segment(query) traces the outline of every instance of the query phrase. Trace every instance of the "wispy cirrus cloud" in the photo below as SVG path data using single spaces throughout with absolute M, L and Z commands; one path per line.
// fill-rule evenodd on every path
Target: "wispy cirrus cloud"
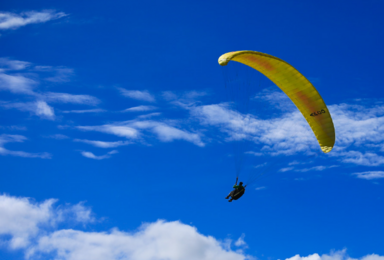
M 93 106 L 99 104 L 100 100 L 95 97 L 88 95 L 77 95 L 66 93 L 62 93 L 48 92 L 43 94 L 39 95 L 41 98 L 48 102 L 56 102 L 65 103 L 80 104 Z
M 204 91 L 199 91 L 193 90 L 191 91 L 185 91 L 181 93 L 177 93 L 170 91 L 163 91 L 162 94 L 162 98 L 166 100 L 167 101 L 173 101 L 178 100 L 181 102 L 185 102 L 194 100 L 208 95 L 208 93 Z
M 46 66 L 35 66 L 33 70 L 35 71 L 44 72 L 49 72 L 54 74 L 55 75 L 44 78 L 44 80 L 48 80 L 47 81 L 60 83 L 69 81 L 71 76 L 74 74 L 74 70 L 70 68 L 59 66 L 60 67 Z
M 202 147 L 205 145 L 201 140 L 200 136 L 196 133 L 192 133 L 188 131 L 177 128 L 164 122 L 162 122 L 147 120 L 139 121 L 141 120 L 130 121 L 129 123 L 131 126 L 137 129 L 147 130 L 152 132 L 156 134 L 159 140 L 165 142 L 171 142 L 175 140 L 184 140 L 195 144 Z
M 353 173 L 357 178 L 369 180 L 378 179 L 384 178 L 384 171 L 365 171 L 367 172 L 363 172 Z
M 264 186 L 259 186 L 261 187 L 256 187 L 255 190 L 263 190 L 267 188 Z
M 142 91 L 138 90 L 129 90 L 122 88 L 118 88 L 123 96 L 138 100 L 150 102 L 155 102 L 155 98 L 150 92 L 146 90 Z
M 24 126 L 11 125 L 9 126 L 0 126 L 0 129 L 15 130 L 21 131 L 25 131 L 28 129 Z
M 10 93 L 19 94 L 34 95 L 34 89 L 38 84 L 39 83 L 35 80 L 19 74 L 11 75 L 9 75 L 0 71 L 0 90 L 6 90 L 12 92 Z
M 15 151 L 4 148 L 5 143 L 19 142 L 23 142 L 28 139 L 24 136 L 19 135 L 15 135 L 1 134 L 0 137 L 0 155 L 4 155 L 2 156 L 8 155 L 20 157 L 31 158 L 36 158 L 49 159 L 51 158 L 51 154 L 45 152 L 43 153 L 32 153 L 21 151 Z
M 352 151 L 354 150 L 348 151 L 338 151 L 334 154 L 331 154 L 331 156 L 339 157 L 341 161 L 346 162 L 344 163 L 349 163 L 366 166 L 379 166 L 384 164 L 384 157 L 376 153 L 380 151 L 376 151 L 372 149 L 371 151 Z
M 36 11 L 32 11 L 20 13 L 19 14 L 7 12 L 0 12 L 0 30 L 16 29 L 20 27 L 25 26 L 29 24 L 43 23 L 51 20 L 55 20 L 67 16 L 64 12 L 57 12 L 54 10 L 45 10 L 40 12 Z
M 100 113 L 107 112 L 107 110 L 103 109 L 86 109 L 84 110 L 66 110 L 61 112 L 64 113 L 73 113 L 77 114 L 92 113 Z
M 196 91 L 192 90 L 194 91 L 185 91 L 181 93 L 177 93 L 170 91 L 166 91 L 162 92 L 162 98 L 174 105 L 185 109 L 189 109 L 196 106 L 196 104 L 202 104 L 200 103 L 199 98 L 203 97 L 208 95 L 207 92 L 201 91 Z
M 45 80 L 56 82 L 66 82 L 73 73 L 73 69 L 67 68 L 47 66 L 32 66 L 32 63 L 23 61 L 8 59 L 10 58 L 0 58 L 0 90 L 10 91 L 11 93 L 29 95 L 41 99 L 45 98 L 54 101 L 61 100 L 61 101 L 65 100 L 69 103 L 68 99 L 71 98 L 77 103 L 80 99 L 84 100 L 85 98 L 89 102 L 97 103 L 97 100 L 86 95 L 72 95 L 64 93 L 51 93 L 53 92 L 41 93 L 38 90 L 39 83 L 39 78 L 44 77 L 42 72 L 51 74 L 54 73 L 54 76 L 48 76 Z
M 300 163 L 289 163 L 288 165 L 290 166 L 282 168 L 278 171 L 281 172 L 293 171 L 298 172 L 307 172 L 318 171 L 322 171 L 333 168 L 338 167 L 340 166 L 338 165 L 331 165 L 327 166 L 321 165 L 305 168 L 300 168 L 298 169 L 290 165 L 296 165 Z
M 110 142 L 94 140 L 78 139 L 74 139 L 74 142 L 80 142 L 92 145 L 96 147 L 105 148 L 114 148 L 116 147 L 128 145 L 132 143 L 133 142 L 125 141 L 120 141 Z
M 154 110 L 158 108 L 154 106 L 146 106 L 143 105 L 139 106 L 128 108 L 122 111 L 125 112 L 144 112 Z
M 98 156 L 97 156 L 91 152 L 87 151 L 81 151 L 81 153 L 84 157 L 92 159 L 99 160 L 107 159 L 111 157 L 111 155 L 118 153 L 118 151 L 116 150 L 112 150 L 114 151 L 111 151 L 104 155 Z
M 11 135 L 3 134 L 1 135 L 0 136 L 0 146 L 2 146 L 6 143 L 13 142 L 23 142 L 28 139 L 24 136 L 20 135 Z
M 137 117 L 138 119 L 142 120 L 154 117 L 157 117 L 161 115 L 163 113 L 157 112 L 153 112 L 155 113 L 152 113 L 141 115 Z
M 256 155 L 269 155 L 305 153 L 309 154 L 319 151 L 317 142 L 312 131 L 303 117 L 297 109 L 284 111 L 280 116 L 269 118 L 260 118 L 252 114 L 241 114 L 227 103 L 204 105 L 199 106 L 184 104 L 184 108 L 190 111 L 192 118 L 196 118 L 202 126 L 215 127 L 225 134 L 223 138 L 227 141 L 246 140 L 253 142 L 259 147 Z M 384 164 L 384 119 L 384 106 L 373 101 L 371 105 L 351 104 L 328 105 L 335 125 L 337 138 L 334 150 L 327 155 L 337 158 L 342 162 L 368 166 L 378 166 Z M 269 103 L 275 108 L 280 108 L 275 103 L 292 102 L 280 93 L 267 92 L 255 97 Z
M 50 73 L 56 73 L 56 77 L 62 78 L 55 80 L 50 80 L 57 82 L 64 82 L 67 74 L 71 74 L 74 70 L 66 68 L 46 66 L 32 66 L 32 63 L 17 60 L 13 60 L 6 58 L 0 58 L 0 90 L 8 91 L 14 94 L 22 95 L 26 95 L 26 97 L 21 97 L 28 100 L 27 102 L 19 102 L 20 97 L 17 102 L 7 101 L 8 102 L 0 101 L 0 106 L 7 109 L 13 108 L 22 111 L 26 111 L 45 119 L 55 119 L 54 107 L 48 105 L 53 103 L 76 104 L 92 106 L 98 105 L 101 101 L 96 97 L 89 95 L 52 92 L 45 92 L 39 91 L 40 82 L 39 78 L 43 76 L 37 73 L 47 72 Z M 88 113 L 105 112 L 101 109 L 95 109 L 91 110 L 67 110 L 62 113 Z M 30 99 L 36 100 L 31 103 Z
M 46 136 L 44 137 L 49 138 L 59 140 L 69 139 L 69 137 L 65 135 L 61 134 L 54 134 L 52 135 Z
M 67 82 L 69 82 L 71 77 L 74 73 L 73 74 L 73 69 L 67 68 L 57 68 L 56 71 L 56 75 L 53 75 L 55 76 L 45 78 L 45 80 L 58 83 Z
M 171 142 L 175 140 L 184 140 L 195 144 L 202 147 L 205 145 L 201 138 L 199 134 L 190 132 L 176 127 L 169 124 L 169 123 L 150 120 L 142 120 L 138 119 L 136 120 L 126 121 L 117 123 L 97 126 L 78 126 L 77 128 L 81 130 L 88 131 L 96 131 L 111 134 L 118 136 L 127 138 L 132 140 L 136 139 L 143 138 L 143 131 L 155 134 L 158 139 L 163 142 Z
M 227 141 L 249 140 L 262 145 L 260 152 L 267 154 L 293 154 L 299 152 L 309 152 L 315 148 L 316 140 L 312 134 L 304 118 L 297 112 L 292 112 L 284 117 L 269 120 L 257 118 L 250 114 L 244 115 L 236 111 L 232 110 L 228 104 L 216 104 L 214 105 L 208 105 L 193 107 L 189 108 L 192 116 L 199 120 L 201 124 L 205 125 L 218 127 L 222 132 L 227 134 Z
M 334 167 L 339 167 L 339 165 L 333 165 L 327 166 L 322 165 L 318 166 L 315 166 L 307 168 L 297 169 L 295 169 L 295 171 L 300 172 L 317 171 L 323 171 L 327 169 L 336 168 Z
M 264 101 L 269 104 L 273 106 L 273 107 L 282 111 L 293 111 L 297 108 L 296 107 L 286 95 L 285 93 L 281 92 L 273 91 L 272 89 L 268 88 L 267 88 L 256 94 L 253 98 L 254 99 Z
M 55 117 L 54 109 L 45 102 L 43 101 L 37 101 L 35 102 L 24 102 L 26 103 L 19 102 L 15 103 L 5 102 L 0 102 L 0 106 L 9 109 L 13 108 L 22 111 L 26 111 L 40 117 L 40 118 L 53 120 Z
M 31 65 L 31 64 L 32 63 L 23 61 L 8 59 L 10 58 L 6 58 L 2 57 L 4 58 L 0 58 L 0 70 L 21 70 L 25 69 Z
M 75 127 L 77 128 L 84 131 L 94 131 L 101 132 L 109 134 L 112 134 L 120 137 L 124 137 L 130 139 L 135 139 L 139 137 L 139 132 L 134 128 L 126 125 L 112 124 L 105 124 L 107 125 L 93 126 L 79 126 Z

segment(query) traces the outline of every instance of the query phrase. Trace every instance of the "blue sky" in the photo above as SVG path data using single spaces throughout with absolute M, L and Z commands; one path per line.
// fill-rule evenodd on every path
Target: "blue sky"
M 0 259 L 139 259 L 179 259 L 342 260 L 347 259 L 384 260 L 383 234 L 384 122 L 383 83 L 383 1 L 237 1 L 160 1 L 127 2 L 75 1 L 15 1 L 2 2 L 0 13 Z M 216 61 L 221 54 L 237 50 L 254 50 L 277 56 L 293 65 L 314 84 L 326 102 L 334 121 L 337 139 L 333 151 L 324 155 L 305 120 L 273 83 L 257 74 L 251 75 L 256 87 L 248 98 L 253 106 L 249 111 L 237 110 L 226 93 L 223 73 L 231 73 L 231 67 L 222 69 Z M 239 139 L 246 144 L 241 153 L 245 158 L 243 179 L 267 170 L 267 174 L 251 185 L 240 200 L 230 203 L 224 200 L 235 181 L 234 151 Z M 247 68 L 238 67 L 245 76 Z

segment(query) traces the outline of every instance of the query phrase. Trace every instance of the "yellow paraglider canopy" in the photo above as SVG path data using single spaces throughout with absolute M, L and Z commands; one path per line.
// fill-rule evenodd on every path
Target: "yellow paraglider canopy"
M 262 73 L 279 87 L 292 101 L 300 111 L 307 121 L 316 137 L 323 152 L 327 153 L 331 151 L 335 142 L 335 131 L 332 119 L 328 109 L 322 98 L 314 86 L 298 71 L 292 66 L 286 62 L 276 57 L 263 53 L 252 51 L 237 51 L 226 53 L 219 57 L 219 64 L 225 66 L 231 60 L 244 64 Z

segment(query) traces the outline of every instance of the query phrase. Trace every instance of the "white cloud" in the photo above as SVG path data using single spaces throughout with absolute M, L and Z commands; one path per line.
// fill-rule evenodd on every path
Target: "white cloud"
M 333 165 L 329 166 L 316 166 L 308 168 L 297 169 L 294 171 L 300 172 L 317 171 L 321 171 L 332 168 L 337 167 L 339 166 L 337 165 Z
M 17 109 L 17 110 L 30 112 L 33 114 L 45 119 L 49 119 L 54 120 L 55 116 L 53 108 L 49 106 L 46 102 L 42 101 L 36 101 L 36 102 L 16 103 L 0 103 L 0 107 L 1 106 L 8 109 L 13 108 Z
M 201 234 L 195 227 L 176 221 L 168 222 L 161 219 L 155 222 L 142 224 L 136 231 L 126 232 L 115 228 L 109 231 L 85 231 L 77 229 L 59 229 L 57 223 L 84 223 L 97 223 L 90 208 L 85 207 L 83 203 L 79 203 L 73 206 L 68 205 L 54 207 L 56 199 L 50 199 L 40 203 L 34 201 L 28 198 L 21 198 L 4 195 L 0 195 L 0 231 L 1 243 L 7 246 L 12 250 L 22 250 L 26 259 L 45 258 L 67 260 L 81 260 L 85 259 L 102 260 L 126 260 L 130 259 L 143 260 L 198 260 L 209 260 L 213 259 L 236 260 L 255 259 L 254 257 L 245 255 L 242 249 L 232 250 L 231 245 L 238 247 L 247 248 L 243 234 L 234 243 L 228 239 L 220 241 L 213 237 Z M 358 258 L 350 258 L 345 250 L 333 251 L 329 254 L 320 255 L 316 253 L 306 256 L 296 255 L 285 260 L 384 260 L 384 256 L 371 254 Z
M 358 259 L 349 257 L 346 253 L 346 249 L 343 250 L 331 252 L 330 254 L 324 254 L 320 256 L 320 255 L 316 253 L 311 255 L 305 256 L 296 255 L 292 257 L 288 258 L 285 259 L 288 260 L 384 260 L 384 256 L 380 256 L 376 254 L 372 254 L 359 258 Z
M 253 168 L 260 168 L 265 166 L 269 163 L 266 162 L 264 163 L 253 166 Z M 249 154 L 253 154 L 255 153 L 246 152 Z
M 51 155 L 48 153 L 30 153 L 22 151 L 14 151 L 4 148 L 4 144 L 14 142 L 23 142 L 28 139 L 27 138 L 23 136 L 19 135 L 13 135 L 1 134 L 0 137 L 0 155 L 9 155 L 21 157 L 31 158 L 35 158 L 50 159 Z
M 367 255 L 361 258 L 361 260 L 384 260 L 384 256 L 382 256 L 375 254 L 369 254 L 371 255 Z
M 260 186 L 262 187 L 256 187 L 255 190 L 263 190 L 267 188 L 264 186 Z
M 19 157 L 32 158 L 36 158 L 49 159 L 52 157 L 51 154 L 44 152 L 46 153 L 30 153 L 22 151 L 14 151 L 6 149 L 2 147 L 0 147 L 0 155 L 10 155 Z
M 284 172 L 291 171 L 295 168 L 293 167 L 284 167 L 286 168 L 282 168 L 278 171 L 280 172 Z
M 0 90 L 4 90 L 16 94 L 20 94 L 29 95 L 28 99 L 34 98 L 34 102 L 0 102 L 0 106 L 7 108 L 15 108 L 22 111 L 28 111 L 42 118 L 49 119 L 55 119 L 55 115 L 53 107 L 49 106 L 48 103 L 80 104 L 94 106 L 102 102 L 97 98 L 90 95 L 83 95 L 66 93 L 48 92 L 42 92 L 38 90 L 39 83 L 38 79 L 43 77 L 44 72 L 55 73 L 56 75 L 50 78 L 46 78 L 46 80 L 58 82 L 62 82 L 67 81 L 68 77 L 73 73 L 73 69 L 60 67 L 42 66 L 34 66 L 33 68 L 29 68 L 32 63 L 15 60 L 11 60 L 7 58 L 0 58 Z M 63 113 L 91 113 L 106 112 L 102 109 L 90 109 L 88 110 L 71 110 L 63 111 Z M 10 73 L 11 70 L 18 70 L 17 74 Z M 21 73 L 20 70 L 26 70 Z
M 191 115 L 199 120 L 204 125 L 217 126 L 220 130 L 228 135 L 227 141 L 249 140 L 262 145 L 261 152 L 268 153 L 275 155 L 280 154 L 285 154 L 289 155 L 299 152 L 309 152 L 316 148 L 316 140 L 305 120 L 300 113 L 296 111 L 287 114 L 283 117 L 268 120 L 264 119 L 260 119 L 250 114 L 244 115 L 230 109 L 227 104 L 220 104 L 216 105 L 207 105 L 190 108 Z
M 247 245 L 246 242 L 244 240 L 245 236 L 244 232 L 235 242 L 234 245 L 238 247 L 245 247 L 246 249 Z
M 380 105 L 371 107 L 365 107 L 361 105 L 347 104 L 341 104 L 339 105 L 333 105 L 329 107 L 329 109 L 332 115 L 336 130 L 337 136 L 337 142 L 338 146 L 347 146 L 354 145 L 358 147 L 362 147 L 368 143 L 384 143 L 384 106 Z
M 54 102 L 69 103 L 76 104 L 93 105 L 97 105 L 101 101 L 95 97 L 88 95 L 76 95 L 65 93 L 60 93 L 48 92 L 41 95 L 42 98 L 48 102 Z
M 67 205 L 63 207 L 58 207 L 55 212 L 57 216 L 56 219 L 57 222 L 73 221 L 81 224 L 94 223 L 96 220 L 92 211 L 91 208 L 85 206 L 84 203 L 85 202 L 81 202 L 77 204 L 72 206 L 73 205 Z
M 97 160 L 101 160 L 110 158 L 112 154 L 115 154 L 119 152 L 116 150 L 112 150 L 114 151 L 111 151 L 106 154 L 101 156 L 97 156 L 95 155 L 91 152 L 85 151 L 81 151 L 81 153 L 84 157 Z
M 141 135 L 141 131 L 146 131 L 155 134 L 160 141 L 165 142 L 171 142 L 175 140 L 184 140 L 195 144 L 201 147 L 205 145 L 202 141 L 199 134 L 179 129 L 171 125 L 164 122 L 153 121 L 149 120 L 132 120 L 118 123 L 98 126 L 78 126 L 77 128 L 81 130 L 88 131 L 95 131 L 102 132 L 114 135 L 131 139 L 138 139 Z
M 85 259 L 102 260 L 120 260 L 124 259 L 149 260 L 160 260 L 164 259 L 173 260 L 209 260 L 213 259 L 234 260 L 243 260 L 248 258 L 240 251 L 233 251 L 223 243 L 213 237 L 200 234 L 195 227 L 184 224 L 178 221 L 168 222 L 162 220 L 141 225 L 137 231 L 131 232 L 120 231 L 116 228 L 106 232 L 89 232 L 72 229 L 58 229 L 58 223 L 90 223 L 95 222 L 92 211 L 81 203 L 73 206 L 62 206 L 54 207 L 55 199 L 47 200 L 41 203 L 34 202 L 30 199 L 13 197 L 6 195 L 0 195 L 0 237 L 3 245 L 8 245 L 10 249 L 16 249 L 23 250 L 26 259 L 32 259 L 46 256 L 53 259 L 70 260 L 81 260 Z M 244 246 L 243 236 L 237 241 L 238 246 Z
M 264 101 L 268 103 L 273 107 L 278 109 L 282 111 L 292 111 L 296 109 L 296 107 L 286 94 L 281 91 L 274 91 L 270 89 L 264 89 L 255 96 L 254 99 Z
M 27 246 L 31 237 L 37 235 L 39 231 L 39 225 L 48 224 L 52 221 L 54 221 L 54 217 L 52 215 L 52 205 L 56 200 L 51 199 L 39 204 L 32 203 L 28 198 L 18 198 L 5 195 L 0 195 L 0 210 L 3 214 L 0 214 L 0 235 L 11 235 L 11 239 L 10 244 L 11 248 L 18 248 Z
M 256 156 L 262 156 L 265 154 L 258 152 L 250 151 L 246 151 L 248 152 L 245 152 L 245 154 L 250 154 Z
M 357 176 L 357 178 L 365 179 L 369 180 L 376 179 L 384 178 L 384 171 L 367 171 L 365 172 L 354 173 L 352 174 Z
M 23 142 L 28 139 L 24 136 L 20 135 L 13 135 L 1 134 L 0 137 L 0 146 L 2 146 L 6 143 L 13 142 Z
M 52 82 L 60 83 L 69 81 L 71 76 L 74 75 L 74 70 L 71 68 L 69 68 L 61 66 L 53 67 L 55 66 L 45 66 L 37 65 L 33 67 L 33 71 L 53 74 L 53 75 L 48 77 L 44 77 L 44 80 Z
M 61 259 L 76 260 L 84 259 L 103 260 L 107 259 L 112 260 L 116 259 L 157 260 L 167 259 L 170 260 L 176 260 L 180 259 L 187 260 L 209 260 L 213 259 L 232 260 L 242 260 L 247 258 L 243 254 L 229 250 L 225 250 L 219 241 L 210 236 L 205 236 L 197 232 L 196 228 L 181 223 L 177 221 L 172 222 L 159 221 L 149 224 L 145 224 L 140 227 L 139 231 L 132 233 L 123 232 L 116 229 L 109 232 L 86 232 L 75 230 L 62 230 L 56 231 L 49 235 L 41 237 L 36 247 L 31 251 L 35 254 L 40 253 L 53 254 Z
M 32 70 L 26 70 L 32 64 L 28 62 L 16 60 L 11 60 L 7 58 L 0 58 L 0 90 L 5 90 L 15 94 L 23 94 L 32 96 L 40 100 L 45 100 L 49 102 L 58 102 L 82 104 L 95 105 L 100 102 L 97 98 L 87 95 L 76 95 L 64 93 L 52 93 L 54 92 L 40 93 L 36 92 L 35 89 L 39 84 L 37 78 L 42 75 L 37 74 L 34 72 L 53 72 L 57 74 L 53 77 L 47 78 L 47 80 L 58 82 L 63 82 L 67 81 L 69 75 L 73 73 L 73 69 L 65 68 L 55 68 L 48 66 L 36 66 L 32 69 L 33 74 L 29 72 Z M 11 70 L 17 70 L 19 73 L 12 73 Z M 21 70 L 25 70 L 23 73 L 20 73 Z
M 191 91 L 187 91 L 182 93 L 176 94 L 174 92 L 170 91 L 166 91 L 162 92 L 162 97 L 167 101 L 173 101 L 178 100 L 178 102 L 185 103 L 189 103 L 194 100 L 201 97 L 208 95 L 207 92 L 201 91 L 197 91 L 193 90 Z
M 313 133 L 302 115 L 297 109 L 284 111 L 280 116 L 265 119 L 253 114 L 242 114 L 234 110 L 229 103 L 198 106 L 184 104 L 184 108 L 189 110 L 192 117 L 198 119 L 203 126 L 215 127 L 226 134 L 225 141 L 230 142 L 241 140 L 247 140 L 259 146 L 259 151 L 254 155 L 276 155 L 280 154 L 291 155 L 297 153 L 320 153 L 319 146 Z M 378 166 L 384 164 L 384 119 L 384 106 L 378 102 L 378 105 L 364 106 L 351 104 L 329 105 L 335 127 L 337 139 L 333 151 L 327 155 L 336 158 L 342 162 L 368 166 Z M 283 93 L 267 92 L 255 97 L 273 104 L 279 104 L 284 103 L 286 98 L 282 97 Z M 283 110 L 279 105 L 273 107 Z
M 0 129 L 14 130 L 21 131 L 25 131 L 28 129 L 24 126 L 11 125 L 9 126 L 0 126 Z
M 16 60 L 12 60 L 7 58 L 0 58 L 0 68 L 3 70 L 21 70 L 25 69 L 31 65 L 31 63 L 23 61 Z
M 54 113 L 53 108 L 49 106 L 46 102 L 42 101 L 38 101 L 34 104 L 36 104 L 35 114 L 42 117 L 53 118 L 54 118 Z
M 0 12 L 0 30 L 16 29 L 23 26 L 30 24 L 47 22 L 47 21 L 61 18 L 67 15 L 62 12 L 56 12 L 52 10 L 48 10 L 39 12 L 34 11 L 26 12 L 18 14 L 6 12 Z
M 139 106 L 133 107 L 123 110 L 123 112 L 138 112 L 149 111 L 157 109 L 156 107 L 152 106 L 146 106 L 143 105 Z
M 152 113 L 141 115 L 136 118 L 141 119 L 145 119 L 157 116 L 159 116 L 162 114 L 158 112 L 153 112 L 155 113 Z
M 142 91 L 138 90 L 127 90 L 123 88 L 119 88 L 120 91 L 122 95 L 130 98 L 144 101 L 151 102 L 155 102 L 155 97 L 146 90 Z
M 70 68 L 59 67 L 54 69 L 55 73 L 55 75 L 51 77 L 45 78 L 45 80 L 53 82 L 57 82 L 59 83 L 64 82 L 68 82 L 70 78 L 74 73 L 74 70 Z
M 198 134 L 189 132 L 184 130 L 181 130 L 165 123 L 156 121 L 151 121 L 134 121 L 130 122 L 131 126 L 137 129 L 145 129 L 150 131 L 156 134 L 160 141 L 166 142 L 170 142 L 176 140 L 184 140 L 195 144 L 202 147 L 205 145 L 201 140 L 200 136 Z
M 9 235 L 11 239 L 3 238 L 1 242 L 7 241 L 11 249 L 26 248 L 30 246 L 34 242 L 34 238 L 43 235 L 49 230 L 56 227 L 56 224 L 63 221 L 67 221 L 71 219 L 81 223 L 90 222 L 94 220 L 90 211 L 90 209 L 86 208 L 82 203 L 72 206 L 62 206 L 54 209 L 53 204 L 58 200 L 54 199 L 50 199 L 40 203 L 33 202 L 31 199 L 15 197 L 2 194 L 4 195 L 0 195 L 0 236 Z
M 80 114 L 87 113 L 97 113 L 106 112 L 106 110 L 102 109 L 89 109 L 87 110 L 71 110 L 63 111 L 63 113 L 76 113 Z
M 131 139 L 135 139 L 139 137 L 139 132 L 135 129 L 129 126 L 122 125 L 118 125 L 108 124 L 107 125 L 95 126 L 78 126 L 77 128 L 84 131 L 96 131 L 114 135 Z
M 379 155 L 377 154 L 373 151 L 366 152 L 354 151 L 350 150 L 352 151 L 345 151 L 337 152 L 333 154 L 330 155 L 332 156 L 336 156 L 341 157 L 341 160 L 346 163 L 351 163 L 359 165 L 370 166 L 378 166 L 384 164 L 384 156 Z
M 302 164 L 302 162 L 294 161 L 291 162 L 287 164 L 290 165 L 297 165 Z
M 69 137 L 65 135 L 61 134 L 54 134 L 52 135 L 51 135 L 45 137 L 59 140 L 69 139 Z
M 80 139 L 76 139 L 73 141 L 77 142 L 81 142 L 93 145 L 94 146 L 102 148 L 113 148 L 117 147 L 131 144 L 131 142 L 127 141 L 122 141 L 110 142 L 90 140 Z
M 208 93 L 201 91 L 189 91 L 187 92 L 182 96 L 186 99 L 194 99 L 208 95 L 206 94 Z
M 178 97 L 177 95 L 170 91 L 164 91 L 162 94 L 162 96 L 165 100 L 169 101 L 177 99 Z
M 36 81 L 26 77 L 22 75 L 10 75 L 3 73 L 0 70 L 0 90 L 7 90 L 13 93 L 17 94 L 21 94 L 34 95 L 33 88 L 37 85 Z

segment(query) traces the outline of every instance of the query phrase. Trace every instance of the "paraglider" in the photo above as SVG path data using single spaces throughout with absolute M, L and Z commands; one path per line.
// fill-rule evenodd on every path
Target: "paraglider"
M 268 78 L 284 92 L 295 105 L 304 117 L 311 128 L 323 153 L 328 153 L 332 150 L 335 143 L 335 131 L 333 122 L 329 111 L 324 101 L 315 87 L 298 71 L 291 65 L 280 59 L 271 55 L 254 51 L 237 51 L 226 53 L 220 56 L 218 61 L 221 66 L 226 66 L 231 60 L 248 66 L 256 70 Z M 236 200 L 244 194 L 245 188 L 249 183 L 248 181 L 247 185 L 236 188 L 227 197 L 231 197 L 230 202 L 234 199 Z M 235 153 L 243 153 L 236 156 L 242 158 L 237 161 L 241 164 L 243 162 L 242 155 L 245 151 L 241 151 L 241 149 L 236 149 Z M 236 85 L 231 90 L 233 96 L 241 96 L 235 92 L 240 89 Z M 236 175 L 238 176 L 242 166 L 237 166 Z M 239 102 L 245 104 L 247 107 L 248 102 Z M 247 96 L 249 89 L 244 92 Z M 237 186 L 237 179 L 234 187 Z M 262 174 L 261 175 L 265 174 L 265 170 Z
M 236 178 L 236 182 L 234 186 L 233 185 L 234 190 L 231 191 L 225 199 L 229 199 L 228 202 L 232 202 L 232 200 L 236 200 L 240 198 L 244 193 L 247 185 L 243 186 L 243 182 L 240 182 L 237 186 L 238 178 Z

